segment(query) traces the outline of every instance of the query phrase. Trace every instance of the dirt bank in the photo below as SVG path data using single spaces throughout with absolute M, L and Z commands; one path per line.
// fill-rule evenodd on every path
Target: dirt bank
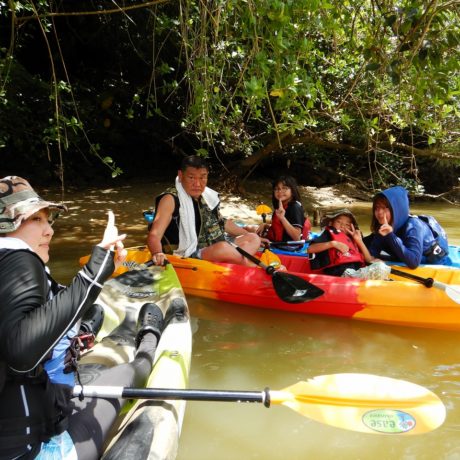
M 339 184 L 339 185 L 327 187 L 321 187 L 299 186 L 303 204 L 308 214 L 313 215 L 317 212 L 321 212 L 326 209 L 341 207 L 354 206 L 360 203 L 370 203 L 372 195 L 361 191 L 352 185 L 348 184 Z M 260 216 L 257 215 L 256 208 L 258 204 L 263 203 L 272 207 L 270 189 L 262 191 L 258 184 L 252 184 L 243 196 L 237 196 L 224 192 L 220 192 L 221 196 L 221 210 L 223 215 L 236 220 L 240 219 L 260 221 Z M 263 188 L 268 188 L 265 183 Z
M 300 186 L 302 204 L 309 215 L 314 219 L 318 213 L 323 214 L 325 210 L 332 208 L 347 207 L 369 207 L 374 193 L 363 191 L 348 182 L 328 187 L 322 187 Z M 239 219 L 261 221 L 256 212 L 257 204 L 264 203 L 272 208 L 270 186 L 271 185 L 255 181 L 249 183 L 244 194 L 239 196 L 220 190 L 218 184 L 210 185 L 220 192 L 221 198 L 221 209 L 224 216 L 237 220 Z M 447 193 L 436 195 L 422 195 L 411 197 L 411 201 L 419 203 L 428 202 L 437 202 L 460 206 L 460 186 Z

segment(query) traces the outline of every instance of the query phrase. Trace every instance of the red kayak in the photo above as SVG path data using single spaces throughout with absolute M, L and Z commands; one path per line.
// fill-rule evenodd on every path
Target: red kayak
M 167 258 L 173 265 L 186 294 L 254 307 L 310 314 L 328 315 L 382 323 L 418 327 L 460 330 L 460 270 L 450 267 L 428 266 L 413 270 L 396 267 L 418 280 L 410 280 L 391 274 L 392 280 L 363 280 L 352 278 L 345 278 L 309 273 L 309 264 L 307 258 L 283 255 L 279 256 L 289 275 L 295 280 L 299 279 L 305 283 L 293 294 L 305 297 L 297 301 L 284 292 L 277 284 L 291 286 L 282 277 L 283 273 L 269 275 L 263 268 L 223 263 L 216 263 L 171 255 Z M 143 264 L 151 260 L 150 252 L 144 247 L 130 249 L 126 265 L 132 268 L 135 264 Z M 431 287 L 421 281 L 430 279 L 436 283 Z

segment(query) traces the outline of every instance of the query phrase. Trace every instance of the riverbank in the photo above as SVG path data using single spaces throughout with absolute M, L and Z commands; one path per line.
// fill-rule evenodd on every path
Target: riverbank
M 105 224 L 105 211 L 111 208 L 115 213 L 118 223 L 129 235 L 128 245 L 133 246 L 144 244 L 146 230 L 142 212 L 153 209 L 156 197 L 171 185 L 171 180 L 138 179 L 131 181 L 113 180 L 109 186 L 85 187 L 69 187 L 63 197 L 59 188 L 36 188 L 41 195 L 53 201 L 64 201 L 70 209 L 59 221 L 59 225 L 65 227 L 63 234 L 68 239 L 75 239 L 88 223 L 88 215 L 92 215 L 89 222 L 94 231 L 91 242 L 96 242 L 101 226 Z M 369 232 L 370 222 L 372 194 L 348 183 L 343 183 L 326 187 L 300 186 L 300 190 L 302 203 L 316 230 L 319 230 L 319 219 L 327 210 L 347 207 L 352 210 L 365 234 Z M 245 183 L 244 193 L 235 193 L 212 176 L 209 186 L 219 192 L 221 200 L 221 210 L 223 215 L 236 221 L 251 224 L 260 224 L 262 220 L 256 211 L 257 205 L 264 203 L 272 208 L 270 180 L 250 180 Z M 410 205 L 413 213 L 434 215 L 445 228 L 449 228 L 449 240 L 454 244 L 460 244 L 460 233 L 456 217 L 460 203 L 460 196 L 457 201 L 435 200 L 425 196 Z
M 314 215 L 319 213 L 328 208 L 353 206 L 362 203 L 368 203 L 372 200 L 372 195 L 363 192 L 348 184 L 341 184 L 336 186 L 322 187 L 299 186 L 303 204 L 308 214 Z M 256 211 L 257 204 L 263 203 L 272 207 L 270 190 L 266 183 L 263 187 L 268 189 L 262 192 L 257 183 L 251 183 L 243 196 L 236 196 L 224 191 L 219 191 L 221 199 L 221 212 L 226 217 L 238 220 L 243 218 L 256 221 L 260 219 Z
M 362 190 L 350 183 L 342 183 L 333 186 L 323 187 L 299 186 L 303 205 L 307 213 L 314 218 L 318 215 L 324 214 L 325 210 L 342 207 L 368 207 L 372 201 L 373 194 Z M 249 220 L 260 221 L 260 216 L 257 216 L 255 203 L 263 203 L 272 207 L 269 184 L 256 181 L 252 181 L 248 183 L 244 194 L 238 196 L 226 191 L 219 190 L 218 184 L 211 185 L 219 191 L 221 199 L 221 211 L 224 216 L 236 220 L 244 218 Z M 460 187 L 441 195 L 431 195 L 425 194 L 411 197 L 411 202 L 418 203 L 443 203 L 460 207 Z

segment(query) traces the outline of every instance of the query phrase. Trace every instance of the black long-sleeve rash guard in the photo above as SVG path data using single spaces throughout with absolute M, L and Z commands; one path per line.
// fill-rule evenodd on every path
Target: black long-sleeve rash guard
M 50 287 L 44 265 L 37 255 L 28 250 L 8 250 L 0 259 L 0 356 L 12 370 L 22 373 L 28 372 L 35 368 L 47 355 L 64 335 L 95 301 L 101 290 L 103 284 L 114 271 L 114 253 L 96 245 L 88 263 L 81 269 L 68 287 L 61 290 L 49 300 Z

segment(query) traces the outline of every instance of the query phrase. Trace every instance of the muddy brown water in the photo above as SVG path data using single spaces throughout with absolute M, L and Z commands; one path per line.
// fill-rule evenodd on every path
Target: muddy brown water
M 243 460 L 364 459 L 460 459 L 460 361 L 458 333 L 370 324 L 350 320 L 258 310 L 192 297 L 188 297 L 194 331 L 190 387 L 208 389 L 262 390 L 266 387 L 277 390 L 313 376 L 346 372 L 375 374 L 411 381 L 430 389 L 440 396 L 447 408 L 447 417 L 443 426 L 432 432 L 416 436 L 364 434 L 332 427 L 309 419 L 283 406 L 274 406 L 268 409 L 259 404 L 204 402 L 188 402 L 177 460 Z M 56 279 L 66 284 L 78 270 L 78 258 L 89 252 L 92 245 L 100 241 L 104 227 L 106 209 L 115 211 L 120 231 L 128 233 L 127 247 L 145 244 L 146 228 L 141 212 L 152 207 L 154 196 L 167 185 L 143 183 L 129 186 L 69 192 L 65 198 L 71 212 L 56 223 L 50 268 Z M 431 204 L 413 206 L 412 212 L 434 214 L 447 230 L 452 244 L 460 245 L 459 208 L 451 205 Z M 248 200 L 236 200 L 241 220 L 254 221 L 254 214 L 250 212 L 262 199 L 269 205 L 270 195 L 268 191 Z M 362 229 L 367 230 L 370 220 L 370 203 L 346 204 L 355 212 Z M 42 191 L 49 199 L 57 197 L 55 190 Z

